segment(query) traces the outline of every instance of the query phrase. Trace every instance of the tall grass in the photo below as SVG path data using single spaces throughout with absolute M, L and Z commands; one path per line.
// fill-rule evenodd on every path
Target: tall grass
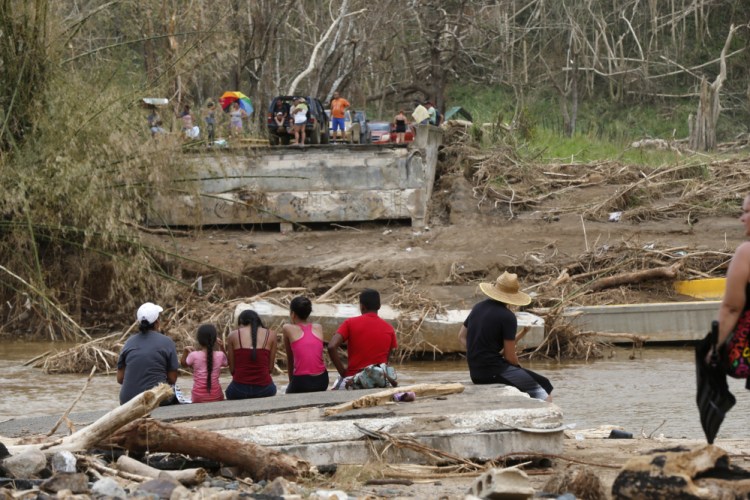
M 166 301 L 176 293 L 174 279 L 169 279 L 165 258 L 146 247 L 132 226 L 139 223 L 150 198 L 169 188 L 170 173 L 175 169 L 173 158 L 180 147 L 176 142 L 152 140 L 145 126 L 144 111 L 137 105 L 144 90 L 128 83 L 131 78 L 120 60 L 103 60 L 80 67 L 59 64 L 54 44 L 48 45 L 43 55 L 47 62 L 43 82 L 29 95 L 16 88 L 6 89 L 6 95 L 20 96 L 12 108 L 6 108 L 8 123 L 24 123 L 20 133 L 13 135 L 0 158 L 0 261 L 0 296 L 3 306 L 3 330 L 18 333 L 44 333 L 53 338 L 78 336 L 81 330 L 78 324 L 108 324 L 120 314 L 130 315 L 138 303 L 148 300 Z M 46 20 L 38 16 L 25 24 L 18 20 L 15 26 L 35 32 Z M 4 63 L 14 57 L 8 46 L 0 45 L 0 57 Z M 33 109 L 22 121 L 22 110 Z
M 535 132 L 525 143 L 533 151 L 544 151 L 543 156 L 552 160 L 567 158 L 582 161 L 616 158 L 637 163 L 658 164 L 672 159 L 673 154 L 661 151 L 652 152 L 628 150 L 632 142 L 646 138 L 659 138 L 667 140 L 685 138 L 688 134 L 688 116 L 696 110 L 697 102 L 687 99 L 629 103 L 612 103 L 605 97 L 581 97 L 575 135 L 571 138 L 565 138 L 563 132 L 563 122 L 558 96 L 548 91 L 519 96 L 507 87 L 462 85 L 449 88 L 448 94 L 448 106 L 461 105 L 472 113 L 475 123 L 495 123 L 499 120 L 508 123 L 522 111 L 526 121 L 525 128 L 532 124 Z M 733 140 L 737 134 L 748 131 L 748 116 L 736 110 L 722 112 L 717 132 L 720 140 Z

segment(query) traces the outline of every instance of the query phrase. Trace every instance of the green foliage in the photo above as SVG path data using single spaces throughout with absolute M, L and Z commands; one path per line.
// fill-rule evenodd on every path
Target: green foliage
M 178 142 L 152 140 L 145 126 L 144 110 L 137 106 L 138 89 L 129 87 L 116 77 L 118 65 L 100 65 L 99 71 L 69 71 L 65 65 L 48 71 L 49 90 L 40 89 L 35 97 L 46 104 L 34 117 L 34 133 L 15 143 L 13 153 L 0 157 L 0 209 L 4 216 L 0 224 L 0 257 L 5 267 L 0 274 L 0 299 L 17 307 L 28 297 L 35 315 L 25 325 L 4 325 L 18 330 L 40 328 L 65 336 L 71 333 L 71 323 L 50 305 L 59 304 L 77 320 L 90 322 L 87 312 L 131 313 L 134 306 L 145 297 L 169 297 L 171 278 L 160 267 L 160 258 L 143 245 L 138 234 L 131 226 L 139 223 L 150 197 L 169 187 L 168 180 L 174 167 L 171 159 L 181 146 Z
M 492 146 L 500 142 L 517 146 L 522 154 L 544 161 L 563 161 L 582 162 L 610 159 L 655 166 L 677 162 L 681 159 L 675 152 L 645 148 L 637 149 L 630 148 L 630 143 L 646 138 L 658 138 L 666 140 L 685 138 L 688 134 L 688 116 L 695 111 L 696 101 L 688 100 L 618 104 L 604 98 L 590 99 L 580 103 L 576 131 L 572 138 L 564 138 L 562 117 L 556 95 L 538 92 L 525 98 L 525 105 L 519 113 L 512 134 L 504 133 L 497 123 L 497 116 L 513 117 L 515 101 L 514 95 L 502 86 L 484 87 L 462 86 L 448 89 L 450 104 L 464 106 L 473 114 L 476 129 L 483 123 L 492 123 L 482 142 L 486 146 Z M 719 140 L 732 140 L 738 133 L 747 132 L 746 118 L 742 112 L 722 112 L 717 129 Z
M 49 64 L 47 56 L 47 20 L 48 2 L 44 0 L 21 2 L 9 0 L 0 0 L 0 154 L 6 153 L 15 147 L 18 142 L 26 139 L 33 131 L 36 117 L 41 113 L 44 101 L 42 99 L 47 83 L 47 68 Z
M 546 129 L 541 129 L 533 142 L 525 144 L 520 152 L 523 156 L 534 157 L 543 162 L 559 162 L 582 163 L 607 159 L 616 159 L 628 163 L 656 166 L 676 162 L 681 157 L 673 151 L 656 150 L 645 148 L 629 149 L 626 144 L 619 144 L 609 141 L 589 137 L 582 134 L 576 134 L 570 138 L 563 137 L 556 133 Z

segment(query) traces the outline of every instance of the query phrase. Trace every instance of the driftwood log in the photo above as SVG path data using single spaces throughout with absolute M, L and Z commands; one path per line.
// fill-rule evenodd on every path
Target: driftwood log
M 603 289 L 616 287 L 621 285 L 637 283 L 658 279 L 673 279 L 677 277 L 677 272 L 681 266 L 681 261 L 670 266 L 650 269 L 628 273 L 621 274 L 604 278 L 597 279 L 590 284 L 588 288 L 593 291 L 598 291 Z
M 632 458 L 626 462 L 613 483 L 611 492 L 614 499 L 644 499 L 648 498 L 673 499 L 730 499 L 750 497 L 750 472 L 730 464 L 727 452 L 713 445 L 706 445 L 692 450 L 678 448 L 671 450 L 656 450 L 647 455 Z
M 8 448 L 11 454 L 17 454 L 32 449 L 36 449 L 47 452 L 69 451 L 73 452 L 86 451 L 96 445 L 124 425 L 149 413 L 163 401 L 173 394 L 173 390 L 168 384 L 163 384 L 142 393 L 126 403 L 109 412 L 90 425 L 66 437 L 50 442 L 12 446 Z
M 158 478 L 163 472 L 186 486 L 190 486 L 202 483 L 206 478 L 207 474 L 204 468 L 196 468 L 177 470 L 162 470 L 154 468 L 130 457 L 123 455 L 117 459 L 117 469 L 121 471 L 153 479 Z
M 296 479 L 311 473 L 311 465 L 303 460 L 253 443 L 232 439 L 215 432 L 186 427 L 181 427 L 150 419 L 139 419 L 123 427 L 107 440 L 99 444 L 103 446 L 118 446 L 134 452 L 157 452 L 178 453 L 215 460 L 231 466 L 238 466 L 255 481 L 270 480 L 280 476 L 289 479 Z
M 324 416 L 330 416 L 339 414 L 354 409 L 372 407 L 382 405 L 392 401 L 393 394 L 401 392 L 414 392 L 417 397 L 432 397 L 464 392 L 464 386 L 459 383 L 453 383 L 451 384 L 419 384 L 389 389 L 375 393 L 366 395 L 351 401 L 329 408 L 324 411 Z

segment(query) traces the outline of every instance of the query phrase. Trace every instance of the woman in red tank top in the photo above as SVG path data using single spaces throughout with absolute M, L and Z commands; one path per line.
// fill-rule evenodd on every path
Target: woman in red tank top
M 232 332 L 227 339 L 227 352 L 230 371 L 233 378 L 226 391 L 227 400 L 269 397 L 275 395 L 277 390 L 271 376 L 274 365 L 277 346 L 276 336 L 274 332 L 264 327 L 260 318 L 255 311 L 248 309 L 241 312 L 238 319 L 239 326 L 238 330 Z
M 329 379 L 323 356 L 324 344 L 322 326 L 317 323 L 310 323 L 308 319 L 312 311 L 311 301 L 305 296 L 297 296 L 290 303 L 290 316 L 293 324 L 285 324 L 282 328 L 284 342 L 287 358 L 287 367 L 289 383 L 285 393 L 299 393 L 325 391 L 328 387 Z

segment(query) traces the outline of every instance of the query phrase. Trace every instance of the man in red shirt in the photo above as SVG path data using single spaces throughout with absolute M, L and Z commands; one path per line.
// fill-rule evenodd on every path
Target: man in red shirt
M 395 332 L 392 326 L 378 316 L 377 312 L 380 308 L 380 294 L 374 289 L 364 289 L 360 295 L 360 310 L 362 314 L 344 321 L 328 343 L 328 352 L 331 359 L 342 379 L 354 375 L 367 366 L 373 364 L 388 363 L 391 351 L 398 347 Z M 338 347 L 344 343 L 347 343 L 348 359 L 348 366 L 345 367 L 339 356 Z
M 345 137 L 345 112 L 348 107 L 350 107 L 350 103 L 337 92 L 334 92 L 331 102 L 331 113 L 332 123 L 333 139 L 341 139 Z M 339 137 L 336 130 L 340 130 L 341 134 Z

